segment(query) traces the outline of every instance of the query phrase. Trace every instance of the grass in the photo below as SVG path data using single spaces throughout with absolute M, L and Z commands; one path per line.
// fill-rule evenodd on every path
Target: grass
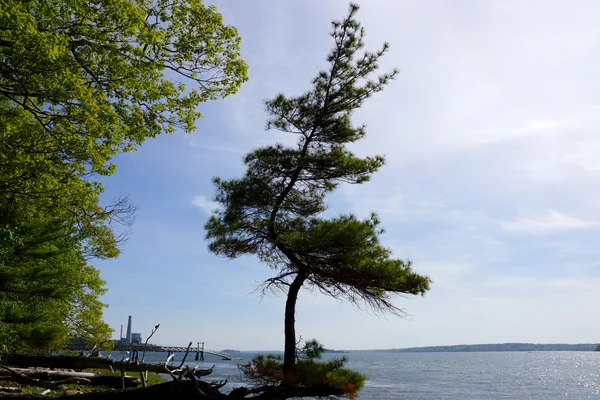
M 152 385 L 168 381 L 168 379 L 158 374 L 152 372 L 148 372 L 147 380 L 146 381 L 148 385 Z M 107 368 L 95 368 L 87 370 L 89 372 L 95 372 L 101 374 L 115 375 L 120 376 L 120 371 L 112 371 Z M 135 372 L 134 373 L 130 372 L 125 375 L 133 376 L 138 378 L 140 377 L 139 373 Z

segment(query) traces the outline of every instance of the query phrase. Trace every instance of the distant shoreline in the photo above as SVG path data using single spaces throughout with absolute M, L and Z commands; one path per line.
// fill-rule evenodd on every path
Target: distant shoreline
M 536 343 L 498 343 L 496 344 L 483 344 L 436 346 L 413 347 L 407 348 L 377 349 L 364 349 L 358 350 L 336 349 L 324 349 L 326 353 L 374 352 L 416 353 L 435 352 L 480 352 L 525 351 L 600 351 L 600 344 L 596 343 L 567 344 L 561 343 L 542 344 Z M 282 353 L 282 350 L 236 350 L 226 349 L 221 352 L 232 353 L 244 352 L 253 353 Z
M 417 353 L 430 352 L 486 352 L 509 351 L 595 351 L 600 345 L 596 343 L 570 344 L 561 344 L 563 343 L 554 344 L 514 343 L 503 343 L 499 344 L 485 344 L 463 345 L 437 346 L 416 347 L 393 349 L 352 350 L 330 350 L 325 352 L 343 353 L 341 352 L 358 352 L 362 351 L 379 352 Z

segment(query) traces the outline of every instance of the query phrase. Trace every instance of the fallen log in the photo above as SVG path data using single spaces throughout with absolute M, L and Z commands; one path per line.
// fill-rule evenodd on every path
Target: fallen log
M 17 383 L 27 385 L 33 385 L 46 388 L 52 387 L 54 386 L 46 382 L 41 382 L 21 374 L 10 368 L 4 365 L 0 365 L 0 369 L 8 372 L 11 376 L 11 380 Z
M 30 355 L 10 354 L 4 357 L 4 365 L 18 367 L 37 367 L 67 369 L 79 370 L 95 368 L 111 368 L 116 371 L 150 372 L 168 374 L 176 376 L 188 374 L 188 369 L 185 369 L 164 364 L 126 361 L 117 360 L 101 357 L 62 356 L 40 355 Z M 195 377 L 201 377 L 210 375 L 214 369 L 203 369 L 195 368 L 190 370 Z
M 52 370 L 35 368 L 36 369 L 12 368 L 12 371 L 31 378 L 43 381 L 47 381 L 53 385 L 57 385 L 69 383 L 86 383 L 95 386 L 105 386 L 113 388 L 122 388 L 122 380 L 121 376 L 106 374 L 102 374 L 90 372 L 83 372 Z M 127 388 L 139 386 L 140 382 L 138 378 L 131 376 L 125 376 L 125 385 Z M 0 371 L 0 377 L 6 374 L 10 377 L 10 372 L 6 371 Z
M 228 396 L 210 388 L 208 382 L 198 381 L 199 387 L 195 386 L 191 381 L 172 381 L 141 388 L 118 391 L 90 392 L 77 394 L 76 400 L 163 400 L 167 399 L 188 400 L 223 400 L 228 399 Z M 10 400 L 19 400 L 46 399 L 49 397 L 29 394 L 26 395 L 11 394 Z M 70 400 L 74 397 L 70 395 L 55 397 L 53 399 L 59 399 Z M 201 387 L 202 391 L 198 390 Z

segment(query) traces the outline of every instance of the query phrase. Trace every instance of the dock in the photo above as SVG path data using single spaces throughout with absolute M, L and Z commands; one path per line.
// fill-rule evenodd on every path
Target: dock
M 143 352 L 145 347 L 146 352 L 166 352 L 170 355 L 179 352 L 185 353 L 188 349 L 188 346 L 167 346 L 150 344 L 146 345 L 142 344 L 135 344 L 117 341 L 114 345 L 113 351 L 125 351 L 135 353 Z M 243 358 L 237 358 L 225 353 L 220 352 L 216 350 L 206 349 L 204 342 L 197 342 L 197 346 L 189 348 L 190 353 L 195 353 L 195 361 L 204 361 L 204 354 L 211 354 L 222 358 L 222 360 L 240 360 Z M 70 344 L 66 346 L 68 350 L 80 351 L 91 350 L 90 346 L 86 344 Z

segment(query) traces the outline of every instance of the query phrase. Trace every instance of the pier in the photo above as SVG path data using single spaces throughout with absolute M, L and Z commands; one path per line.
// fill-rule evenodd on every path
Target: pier
M 134 353 L 143 352 L 145 347 L 146 352 L 166 352 L 170 355 L 179 352 L 187 352 L 189 347 L 183 346 L 167 346 L 148 344 L 149 345 L 127 343 L 115 341 L 113 351 L 126 351 Z M 222 358 L 222 360 L 241 360 L 241 358 L 232 357 L 232 356 L 218 351 L 205 348 L 204 342 L 197 342 L 197 346 L 189 348 L 189 353 L 195 353 L 195 361 L 204 361 L 204 354 L 211 354 Z M 90 346 L 86 344 L 69 344 L 66 349 L 77 351 L 91 350 Z

